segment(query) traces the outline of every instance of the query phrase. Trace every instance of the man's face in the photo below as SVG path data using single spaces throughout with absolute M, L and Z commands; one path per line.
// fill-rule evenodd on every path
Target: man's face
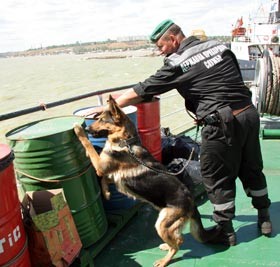
M 157 46 L 160 52 L 160 55 L 169 55 L 176 52 L 178 49 L 180 44 L 179 43 L 174 35 L 170 35 L 167 37 L 162 37 L 156 42 L 156 46 Z

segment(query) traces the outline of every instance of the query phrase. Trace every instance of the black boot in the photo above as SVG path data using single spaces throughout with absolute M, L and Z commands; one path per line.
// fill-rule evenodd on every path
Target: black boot
M 233 228 L 232 223 L 232 221 L 228 221 L 226 222 L 222 222 L 217 225 L 216 228 L 219 233 L 212 239 L 208 241 L 208 243 L 213 244 L 219 244 L 227 246 L 232 246 L 236 245 L 236 235 Z
M 270 217 L 268 209 L 259 209 L 258 212 L 258 226 L 260 230 L 262 235 L 270 236 L 272 232 L 272 224 L 270 220 Z

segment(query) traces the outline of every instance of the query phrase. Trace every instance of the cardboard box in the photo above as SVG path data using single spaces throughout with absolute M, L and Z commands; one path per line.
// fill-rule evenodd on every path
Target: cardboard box
M 70 210 L 65 200 L 62 189 L 53 190 L 26 192 L 25 196 L 22 202 L 24 214 L 24 220 L 28 237 L 29 249 L 32 265 L 38 267 L 48 267 L 53 266 L 62 267 L 69 266 L 79 254 L 82 247 L 82 244 L 79 236 Z

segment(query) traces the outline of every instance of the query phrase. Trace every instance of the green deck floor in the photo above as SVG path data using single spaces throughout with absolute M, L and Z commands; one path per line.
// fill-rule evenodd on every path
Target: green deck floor
M 233 247 L 227 248 L 217 245 L 206 245 L 196 242 L 189 233 L 189 229 L 187 226 L 184 232 L 184 237 L 185 241 L 169 266 L 174 267 L 192 266 L 199 267 L 223 267 L 262 266 L 280 266 L 280 161 L 280 140 L 261 140 L 264 162 L 264 171 L 267 177 L 269 193 L 272 203 L 270 210 L 273 224 L 273 233 L 271 237 L 260 236 L 257 227 L 257 214 L 256 210 L 252 208 L 250 199 L 246 197 L 240 182 L 237 179 L 236 217 L 233 222 L 237 237 L 238 244 Z M 155 260 L 164 256 L 165 252 L 159 251 L 158 246 L 161 242 L 155 231 L 154 226 L 158 213 L 149 206 L 145 204 L 140 208 L 138 212 L 125 226 L 116 236 L 98 255 L 94 260 L 94 267 L 129 267 L 152 266 Z M 207 201 L 198 207 L 203 219 L 203 223 L 206 228 L 215 224 L 211 221 L 212 205 Z

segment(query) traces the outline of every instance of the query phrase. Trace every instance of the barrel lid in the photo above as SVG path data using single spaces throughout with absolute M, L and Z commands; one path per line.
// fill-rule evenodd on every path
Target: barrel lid
M 86 111 L 90 110 L 95 107 L 97 106 L 90 106 L 92 107 L 87 107 L 79 109 L 74 112 L 74 115 L 81 116 L 83 116 L 86 112 Z M 130 105 L 128 106 L 127 106 L 121 109 L 123 110 L 125 114 L 129 114 L 133 113 L 137 111 L 137 107 Z M 92 118 L 92 114 L 86 117 L 84 118 Z
M 94 108 L 95 107 L 97 106 L 90 106 L 92 107 L 87 107 L 79 109 L 73 112 L 75 113 L 72 114 L 79 116 L 84 116 L 85 113 L 89 110 Z M 85 118 L 89 118 L 93 116 L 91 115 L 90 115 Z
M 127 113 L 127 115 L 132 113 L 137 112 L 137 107 L 130 105 L 131 106 L 127 106 L 121 109 L 123 110 L 126 115 Z
M 5 158 L 9 155 L 10 155 L 11 151 L 10 147 L 8 145 L 4 144 L 0 144 L 0 161 Z
M 84 123 L 84 118 L 76 116 L 64 116 L 60 117 L 56 117 L 37 121 L 17 127 L 6 134 L 7 139 L 12 140 L 20 140 L 33 139 L 41 137 L 48 136 L 63 132 L 70 130 L 74 128 L 74 124 L 77 123 L 80 125 Z

